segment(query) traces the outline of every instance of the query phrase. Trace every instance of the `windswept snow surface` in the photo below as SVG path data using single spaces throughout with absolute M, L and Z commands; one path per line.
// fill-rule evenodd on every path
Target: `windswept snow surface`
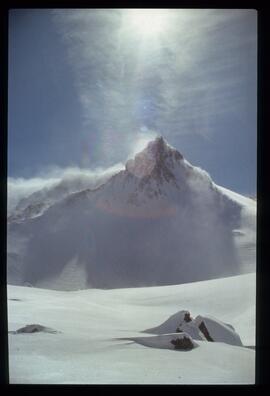
M 9 331 L 14 331 L 29 324 L 35 323 L 54 329 L 60 333 L 52 334 L 40 332 L 29 334 L 9 334 L 9 346 L 10 382 L 32 384 L 224 384 L 252 384 L 255 380 L 255 351 L 249 348 L 219 342 L 195 341 L 198 346 L 189 351 L 178 351 L 168 348 L 168 337 L 146 334 L 144 330 L 158 327 L 180 310 L 188 310 L 194 318 L 199 315 L 209 318 L 214 317 L 224 323 L 232 325 L 240 336 L 244 346 L 255 346 L 255 272 L 232 277 L 170 286 L 105 290 L 95 289 L 75 291 L 57 291 L 18 286 L 8 286 L 8 301 Z M 140 338 L 140 344 L 126 338 Z

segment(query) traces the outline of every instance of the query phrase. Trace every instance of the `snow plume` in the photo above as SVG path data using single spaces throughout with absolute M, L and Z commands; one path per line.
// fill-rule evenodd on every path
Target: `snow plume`
M 193 167 L 194 171 L 187 181 L 191 193 L 190 198 L 190 203 L 192 207 L 192 214 L 188 216 L 186 229 L 189 233 L 191 230 L 190 239 L 191 243 L 194 243 L 194 249 L 187 249 L 187 261 L 190 254 L 195 257 L 196 246 L 200 247 L 197 252 L 198 256 L 198 263 L 200 255 L 204 257 L 204 260 L 208 262 L 208 269 L 210 273 L 215 271 L 216 266 L 219 268 L 220 276 L 227 276 L 233 273 L 237 273 L 240 264 L 232 234 L 232 229 L 240 227 L 241 218 L 241 207 L 238 203 L 233 201 L 227 196 L 219 192 L 215 184 L 208 173 L 198 167 Z
M 140 152 L 146 147 L 149 142 L 155 139 L 158 135 L 156 131 L 148 129 L 147 127 L 142 127 L 138 133 L 132 137 L 130 146 L 130 153 L 127 159 L 134 158 L 136 154 Z
M 58 178 L 47 178 L 47 179 L 39 177 L 29 178 L 31 179 L 8 177 L 8 213 L 12 212 L 16 207 L 19 202 L 23 199 L 28 197 L 35 192 L 46 188 L 50 188 L 57 184 L 59 180 Z
M 41 173 L 37 177 L 29 178 L 30 179 L 9 177 L 8 180 L 8 214 L 12 213 L 19 205 L 23 206 L 27 205 L 28 199 L 35 199 L 44 200 L 49 198 L 50 200 L 63 198 L 67 194 L 88 188 L 93 189 L 99 186 L 108 180 L 113 175 L 123 169 L 124 165 L 120 163 L 118 163 L 106 169 L 100 167 L 93 169 L 85 169 L 77 167 L 60 168 L 58 167 L 51 167 Z

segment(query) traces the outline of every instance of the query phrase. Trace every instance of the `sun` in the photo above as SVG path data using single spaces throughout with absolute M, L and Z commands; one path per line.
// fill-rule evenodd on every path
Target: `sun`
M 145 37 L 150 37 L 158 35 L 165 29 L 168 23 L 168 15 L 165 9 L 128 9 L 126 15 L 126 22 L 130 30 L 139 35 Z

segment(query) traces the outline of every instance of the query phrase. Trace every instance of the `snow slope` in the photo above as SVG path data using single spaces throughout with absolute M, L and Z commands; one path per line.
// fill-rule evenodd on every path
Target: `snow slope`
M 255 274 L 251 273 L 232 277 L 170 286 L 105 290 L 93 289 L 66 292 L 8 285 L 8 302 L 9 330 L 14 331 L 29 324 L 39 324 L 60 332 L 55 333 L 9 334 L 10 383 L 20 383 L 103 384 L 253 384 L 255 376 L 255 351 L 251 349 L 219 342 L 209 342 L 196 340 L 197 347 L 189 351 L 179 351 L 165 349 L 168 337 L 154 338 L 156 334 L 147 334 L 145 330 L 159 326 L 176 313 L 182 310 L 189 310 L 193 316 L 214 317 L 233 326 L 245 346 L 255 346 Z M 140 337 L 140 343 L 122 339 Z
M 8 283 L 20 285 L 29 284 L 38 287 L 62 290 L 73 290 L 92 287 L 111 288 L 163 285 L 175 284 L 228 276 L 255 270 L 255 202 L 244 198 L 215 185 L 207 173 L 189 164 L 177 150 L 173 148 L 160 137 L 148 144 L 144 150 L 128 161 L 125 168 L 94 190 L 90 188 L 71 193 L 65 184 L 64 194 L 52 194 L 56 201 L 45 200 L 45 204 L 35 200 L 45 195 L 36 193 L 29 201 L 36 205 L 22 206 L 23 211 L 10 216 L 8 228 Z M 73 179 L 73 189 L 76 184 Z
M 238 259 L 241 264 L 241 268 L 242 272 L 250 272 L 254 271 L 255 267 L 256 259 L 256 217 L 257 205 L 255 201 L 251 199 L 224 188 L 225 187 L 217 186 L 220 191 L 231 199 L 238 203 L 241 207 L 241 226 L 237 229 L 233 230 L 234 245 L 237 246 L 237 251 Z

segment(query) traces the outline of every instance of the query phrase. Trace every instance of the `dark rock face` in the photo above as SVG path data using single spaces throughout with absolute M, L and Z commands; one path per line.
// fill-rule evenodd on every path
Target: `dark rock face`
M 174 345 L 174 349 L 181 350 L 189 350 L 194 348 L 194 346 L 192 342 L 189 338 L 184 336 L 183 338 L 178 338 L 174 340 L 173 340 L 170 342 Z
M 187 311 L 184 316 L 184 321 L 187 323 L 192 321 L 192 316 L 191 318 L 190 313 L 191 312 Z M 181 328 L 181 323 L 178 328 L 177 326 L 176 332 L 178 333 L 182 333 L 184 331 Z
M 144 160 L 148 158 L 146 161 L 146 167 L 141 175 L 139 172 L 139 190 L 143 190 L 145 186 L 148 186 L 149 181 L 154 180 L 161 184 L 165 182 L 169 183 L 171 180 L 178 188 L 173 171 L 174 165 L 179 161 L 183 159 L 183 156 L 175 149 L 169 148 L 162 137 L 160 137 L 155 139 L 155 141 L 149 143 L 145 150 L 135 156 L 134 160 L 129 160 L 126 165 L 126 173 L 132 173 L 137 174 L 135 168 L 140 168 L 141 164 Z
M 187 312 L 184 317 L 184 321 L 186 322 L 190 322 L 192 319 L 190 316 L 190 314 L 191 313 Z
M 183 159 L 183 156 L 177 151 L 172 149 L 168 150 L 165 143 L 163 138 L 161 137 L 156 139 L 156 151 L 155 156 L 156 160 L 156 164 L 152 172 L 151 177 L 152 177 L 162 183 L 164 179 L 168 182 L 175 180 L 175 176 L 166 162 L 168 159 L 172 164 L 174 159 L 178 161 Z
M 214 342 L 213 338 L 210 335 L 206 326 L 204 322 L 202 321 L 200 325 L 198 326 L 200 330 L 203 334 L 207 340 L 207 341 Z

